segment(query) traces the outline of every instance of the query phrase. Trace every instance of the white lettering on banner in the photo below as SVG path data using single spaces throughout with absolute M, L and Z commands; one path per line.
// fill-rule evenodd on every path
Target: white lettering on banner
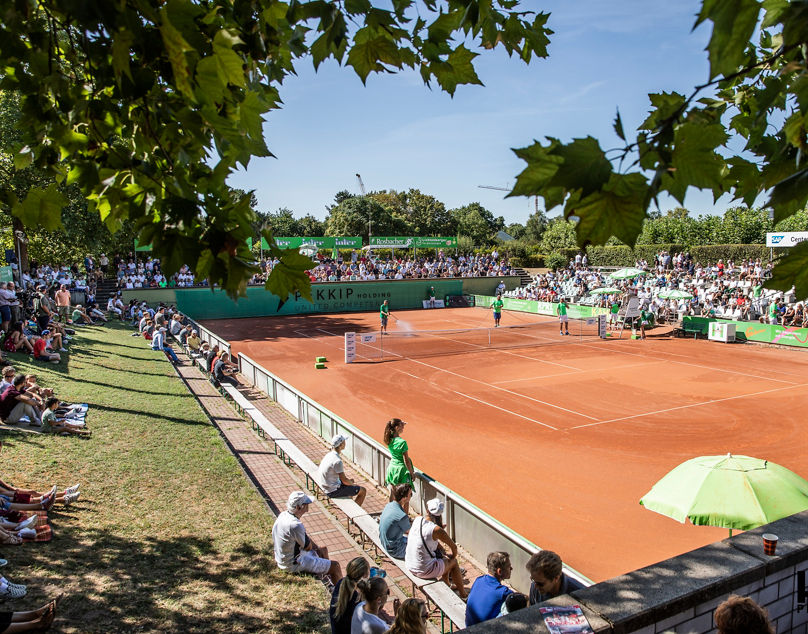
M 792 247 L 804 241 L 808 240 L 808 231 L 803 231 L 801 232 L 768 232 L 766 235 L 766 247 Z
M 355 360 L 356 356 L 355 348 L 356 332 L 345 332 L 345 363 L 351 363 Z
M 441 299 L 434 300 L 423 300 L 422 303 L 424 309 L 433 308 L 445 308 L 445 301 Z
M 374 334 L 361 334 L 361 342 L 364 343 L 371 343 L 376 342 L 376 335 Z

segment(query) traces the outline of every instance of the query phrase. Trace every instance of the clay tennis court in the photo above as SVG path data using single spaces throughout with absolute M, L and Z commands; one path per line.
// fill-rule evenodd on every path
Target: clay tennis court
M 637 502 L 659 478 L 683 461 L 696 456 L 731 453 L 766 458 L 805 476 L 808 472 L 804 419 L 808 406 L 808 356 L 796 351 L 682 339 L 659 338 L 642 341 L 563 337 L 564 345 L 535 345 L 559 340 L 557 325 L 551 318 L 505 311 L 502 325 L 550 321 L 547 328 L 525 328 L 526 344 L 505 349 L 484 348 L 478 335 L 448 334 L 406 338 L 416 356 L 344 364 L 343 332 L 371 332 L 379 327 L 377 313 L 352 313 L 205 321 L 204 325 L 232 343 L 233 352 L 243 353 L 380 442 L 385 421 L 394 415 L 409 421 L 404 435 L 416 468 L 426 472 L 543 548 L 557 550 L 568 564 L 597 582 L 726 537 L 727 530 L 682 524 L 642 508 Z M 478 308 L 394 312 L 401 321 L 390 320 L 390 332 L 491 326 L 490 311 Z M 314 369 L 314 356 L 328 356 L 327 370 Z M 470 341 L 461 351 L 450 339 Z

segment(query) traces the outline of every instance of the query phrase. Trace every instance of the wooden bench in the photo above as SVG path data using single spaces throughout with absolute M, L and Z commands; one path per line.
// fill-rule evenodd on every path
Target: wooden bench
M 461 629 L 465 628 L 466 604 L 447 584 L 439 581 L 425 586 L 422 590 L 441 612 L 441 631 L 446 633 L 446 622 L 448 619 L 448 631 L 451 632 L 455 629 Z
M 693 334 L 695 340 L 700 335 L 704 335 L 702 325 L 692 324 L 688 322 L 683 322 L 683 326 L 674 328 L 673 333 L 675 337 L 683 337 L 688 335 Z

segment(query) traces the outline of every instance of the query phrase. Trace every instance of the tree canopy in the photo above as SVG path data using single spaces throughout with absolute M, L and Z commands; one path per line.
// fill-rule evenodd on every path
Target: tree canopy
M 188 262 L 199 276 L 224 287 L 232 296 L 243 294 L 246 281 L 255 269 L 245 242 L 256 219 L 248 195 L 234 197 L 226 179 L 238 166 L 247 167 L 252 157 L 272 156 L 262 133 L 265 114 L 280 106 L 282 81 L 304 60 L 317 67 L 329 58 L 350 67 L 365 82 L 371 73 L 388 73 L 407 68 L 418 70 L 424 82 L 452 94 L 460 84 L 481 84 L 474 67 L 477 51 L 499 47 L 526 62 L 545 54 L 548 41 L 547 15 L 524 10 L 516 0 L 477 2 L 473 0 L 394 0 L 380 9 L 367 0 L 324 1 L 228 0 L 140 0 L 133 2 L 87 2 L 83 0 L 41 0 L 5 3 L 0 28 L 1 89 L 21 94 L 22 138 L 14 159 L 14 170 L 35 166 L 59 183 L 77 186 L 107 227 L 115 232 L 130 220 L 142 243 L 151 243 L 169 274 Z M 0 204 L 28 226 L 60 227 L 64 196 L 55 185 L 31 187 L 23 199 L 4 183 L 0 190 Z M 309 298 L 308 258 L 272 247 L 281 260 L 266 285 L 283 299 L 295 289 Z
M 589 136 L 566 142 L 550 137 L 514 151 L 526 164 L 510 195 L 542 196 L 548 210 L 563 205 L 564 217 L 576 221 L 577 245 L 604 244 L 612 237 L 633 246 L 642 232 L 648 210 L 661 194 L 668 194 L 683 204 L 689 187 L 710 190 L 716 199 L 725 194 L 749 207 L 761 196 L 773 211 L 775 222 L 783 222 L 808 204 L 808 82 L 808 2 L 781 0 L 703 0 L 695 26 L 708 22 L 713 26 L 708 48 L 711 80 L 685 95 L 670 91 L 649 95 L 651 110 L 632 138 L 627 136 L 618 111 L 613 127 L 623 146 L 606 152 L 599 141 Z M 775 267 L 770 286 L 787 290 L 794 283 L 799 297 L 808 297 L 808 241 L 793 248 Z

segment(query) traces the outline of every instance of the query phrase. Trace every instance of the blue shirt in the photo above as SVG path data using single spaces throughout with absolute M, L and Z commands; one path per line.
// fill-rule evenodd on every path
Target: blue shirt
M 397 502 L 389 502 L 385 507 L 381 515 L 379 525 L 380 540 L 387 553 L 396 558 L 403 559 L 406 553 L 407 537 L 403 534 L 409 530 L 411 523 L 408 516 Z
M 477 577 L 468 595 L 465 621 L 466 627 L 496 618 L 499 614 L 505 600 L 513 591 L 504 585 L 491 575 Z

